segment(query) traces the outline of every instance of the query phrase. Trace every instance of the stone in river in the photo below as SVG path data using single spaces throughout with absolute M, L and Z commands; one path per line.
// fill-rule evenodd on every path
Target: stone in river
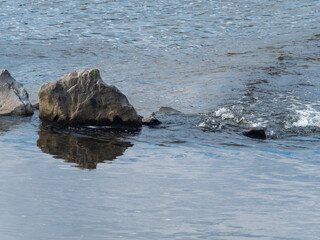
M 35 112 L 35 110 L 39 110 L 39 103 L 34 103 L 36 104 L 32 104 L 32 108 Z
M 181 114 L 181 112 L 175 109 L 170 107 L 166 107 L 162 106 L 163 107 L 160 107 L 158 111 L 157 110 L 156 114 L 165 114 L 169 115 L 176 114 Z
M 160 121 L 156 118 L 154 114 L 153 114 L 148 118 L 144 119 L 143 117 L 142 122 L 142 124 L 148 126 L 156 126 L 161 124 L 161 121 Z
M 102 81 L 99 70 L 95 69 L 81 69 L 68 74 L 53 82 L 49 82 L 41 87 L 38 93 L 39 99 L 39 117 L 43 120 L 45 120 L 71 126 L 80 125 L 117 125 L 135 127 L 139 127 L 142 125 L 141 118 L 137 113 L 133 106 L 129 102 L 126 96 L 122 93 L 114 86 L 108 85 Z
M 265 130 L 262 128 L 251 128 L 247 129 L 244 133 L 243 131 L 243 135 L 244 135 L 251 138 L 262 139 L 266 139 L 266 137 Z
M 7 70 L 0 70 L 0 115 L 23 115 L 27 116 L 33 114 L 32 104 L 29 100 L 29 96 L 27 92 L 23 87 L 23 85 L 15 80 L 10 74 Z

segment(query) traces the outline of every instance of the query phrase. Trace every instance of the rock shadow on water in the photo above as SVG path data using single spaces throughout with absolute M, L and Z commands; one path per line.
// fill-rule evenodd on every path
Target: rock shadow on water
M 62 130 L 46 126 L 41 126 L 38 132 L 39 138 L 37 141 L 37 145 L 43 152 L 51 155 L 55 158 L 62 159 L 66 162 L 71 163 L 75 163 L 77 168 L 86 169 L 96 169 L 98 163 L 111 162 L 123 154 L 128 148 L 134 145 L 129 141 L 123 140 L 123 138 L 132 133 L 117 132 L 101 130 L 80 129 Z

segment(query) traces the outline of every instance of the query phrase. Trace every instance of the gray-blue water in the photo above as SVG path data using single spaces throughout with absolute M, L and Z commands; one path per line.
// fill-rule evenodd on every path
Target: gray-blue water
M 144 127 L 140 132 L 123 132 L 81 129 L 52 129 L 40 122 L 37 111 L 31 118 L 0 117 L 0 240 L 25 240 L 46 239 L 50 240 L 137 239 L 320 239 L 320 62 L 320 2 L 316 0 L 227 0 L 117 1 L 95 0 L 48 1 L 40 0 L 6 1 L 0 0 L 0 69 L 6 68 L 16 80 L 24 84 L 33 103 L 37 102 L 37 92 L 41 85 L 76 69 L 93 67 L 100 69 L 102 77 L 106 83 L 115 85 L 125 94 L 141 115 L 147 116 L 161 106 L 169 106 L 180 110 L 183 114 L 162 117 L 163 123 L 159 128 Z M 245 138 L 241 133 L 246 127 L 261 126 L 267 129 L 267 141 Z

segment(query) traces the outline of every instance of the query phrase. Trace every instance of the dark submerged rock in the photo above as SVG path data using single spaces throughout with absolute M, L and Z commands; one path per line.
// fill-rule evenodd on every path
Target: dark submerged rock
M 7 70 L 0 70 L 0 115 L 22 115 L 27 116 L 33 114 L 32 106 L 29 100 L 29 95 L 25 89 L 24 89 L 22 84 L 17 82 L 10 74 Z
M 251 128 L 247 129 L 244 133 L 243 131 L 243 135 L 251 138 L 260 139 L 266 139 L 266 137 L 265 130 L 262 128 Z
M 100 76 L 99 70 L 95 69 L 83 69 L 68 74 L 53 82 L 47 83 L 41 87 L 38 94 L 39 98 L 39 115 L 40 119 L 68 126 L 87 125 L 97 125 L 101 126 L 112 125 L 134 127 L 139 127 L 142 125 L 141 118 L 137 113 L 133 106 L 129 102 L 126 96 L 119 91 L 115 86 L 108 85 L 103 82 Z

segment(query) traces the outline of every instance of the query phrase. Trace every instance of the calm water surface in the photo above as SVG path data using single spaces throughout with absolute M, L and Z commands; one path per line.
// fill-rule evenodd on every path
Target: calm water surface
M 104 82 L 115 85 L 125 94 L 141 115 L 147 116 L 162 106 L 172 106 L 183 113 L 172 115 L 158 115 L 163 124 L 155 129 L 146 127 L 136 132 L 122 132 L 112 129 L 85 128 L 81 129 L 57 129 L 40 122 L 37 111 L 34 116 L 24 118 L 0 117 L 0 213 L 0 240 L 63 239 L 184 239 L 320 239 L 320 87 L 320 2 L 315 0 L 289 1 L 270 0 L 218 1 L 190 0 L 156 1 L 86 1 L 0 0 L 0 68 L 7 68 L 16 80 L 23 83 L 34 103 L 38 101 L 37 92 L 41 85 L 79 68 L 99 68 Z M 243 129 L 254 126 L 266 127 L 268 137 L 266 141 L 250 139 L 241 135 Z

